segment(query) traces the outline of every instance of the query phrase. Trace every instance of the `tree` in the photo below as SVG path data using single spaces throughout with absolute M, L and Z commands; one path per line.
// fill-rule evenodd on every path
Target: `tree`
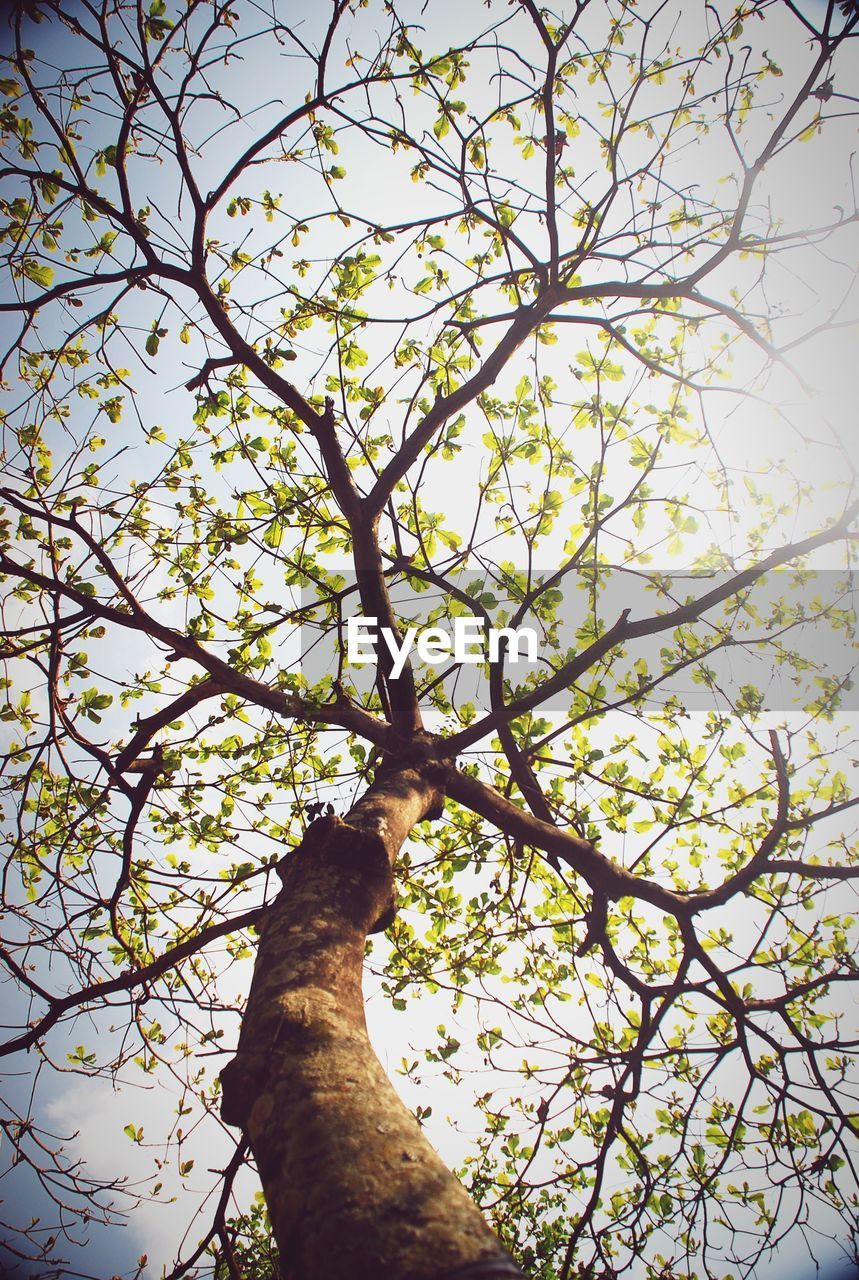
M 3 1052 L 34 1078 L 169 1079 L 178 1099 L 156 1180 L 125 1192 L 154 1198 L 170 1177 L 193 1183 L 189 1142 L 234 1142 L 205 1210 L 169 1274 L 270 1275 L 277 1264 L 261 1203 L 236 1192 L 249 1158 L 258 1171 L 284 1275 L 294 1279 L 746 1275 L 788 1232 L 848 1231 L 854 1206 L 851 916 L 850 552 L 857 512 L 846 454 L 806 395 L 803 343 L 823 364 L 855 312 L 856 206 L 851 184 L 857 6 L 764 0 L 696 7 L 621 0 L 540 8 L 531 0 L 450 7 L 407 0 L 258 5 L 207 0 L 26 0 L 13 17 L 4 69 L 2 230 L 7 314 L 4 523 L 7 833 L 1 960 L 15 1018 Z M 5 1118 L 20 1170 L 33 1169 L 61 1208 L 9 1240 L 47 1265 L 84 1223 L 114 1209 L 123 1184 L 93 1176 L 48 1135 L 37 1092 Z M 439 1032 L 401 1066 L 401 1103 L 369 1043 L 361 995 L 364 966 L 370 986 L 402 1011 L 422 994 Z M 426 1140 L 434 1094 L 408 1092 L 432 1072 L 458 1086 L 472 1081 L 483 1126 L 455 1179 Z M 131 1115 L 130 1151 L 148 1140 Z M 469 647 L 447 644 L 464 621 Z

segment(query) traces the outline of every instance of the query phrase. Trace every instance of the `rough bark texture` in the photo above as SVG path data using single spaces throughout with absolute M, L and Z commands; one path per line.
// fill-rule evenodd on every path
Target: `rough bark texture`
M 368 1041 L 363 1011 L 362 972 L 366 935 L 390 919 L 393 903 L 393 860 L 413 825 L 438 811 L 442 797 L 429 769 L 405 767 L 385 771 L 344 820 L 332 816 L 317 820 L 283 866 L 284 889 L 265 920 L 236 1058 L 222 1073 L 224 1119 L 245 1129 L 257 1161 L 285 1275 L 291 1280 L 488 1280 L 521 1276 L 464 1190 L 427 1143 L 417 1123 L 397 1097 Z

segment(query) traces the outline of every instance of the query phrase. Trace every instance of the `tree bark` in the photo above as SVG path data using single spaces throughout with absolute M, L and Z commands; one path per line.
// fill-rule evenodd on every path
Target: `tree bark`
M 448 1171 L 392 1088 L 368 1041 L 363 1009 L 362 974 L 366 935 L 387 926 L 394 912 L 393 861 L 414 824 L 439 813 L 444 799 L 438 769 L 427 765 L 386 769 L 346 816 L 318 818 L 282 866 L 283 889 L 265 918 L 236 1056 L 222 1073 L 224 1121 L 244 1128 L 255 1156 L 287 1280 L 492 1280 L 522 1276 L 456 1178 Z

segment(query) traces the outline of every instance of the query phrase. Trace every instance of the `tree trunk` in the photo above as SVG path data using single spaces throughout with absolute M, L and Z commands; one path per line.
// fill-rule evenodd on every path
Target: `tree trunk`
M 426 1141 L 418 1125 L 396 1095 L 370 1045 L 363 1016 L 362 973 L 366 935 L 388 924 L 394 911 L 393 861 L 413 825 L 440 812 L 443 796 L 430 768 L 406 767 L 384 771 L 345 818 L 318 818 L 283 865 L 284 888 L 265 919 L 236 1057 L 222 1072 L 223 1119 L 245 1130 L 257 1162 L 285 1277 L 289 1280 L 497 1280 L 522 1276 L 466 1193 Z

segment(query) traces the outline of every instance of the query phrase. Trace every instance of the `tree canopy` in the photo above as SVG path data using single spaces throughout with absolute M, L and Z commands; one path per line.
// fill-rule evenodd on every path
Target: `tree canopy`
M 271 1238 L 253 1157 L 270 1207 L 283 1191 L 246 1111 L 265 1091 L 246 1063 L 278 1040 L 247 990 L 263 990 L 290 936 L 328 961 L 358 947 L 373 1037 L 399 1093 L 505 1246 L 530 1278 L 748 1276 L 790 1235 L 814 1259 L 825 1237 L 850 1240 L 856 1217 L 855 942 L 853 547 L 858 509 L 847 422 L 821 392 L 855 385 L 857 225 L 854 162 L 859 8 L 851 1 L 558 1 L 336 0 L 310 7 L 290 0 L 25 0 L 14 8 L 0 66 L 3 430 L 3 870 L 0 959 L 9 1086 L 6 1248 L 47 1275 L 76 1275 L 86 1234 L 177 1198 L 188 1227 L 174 1257 L 149 1255 L 149 1274 L 271 1277 L 309 1278 L 323 1231 L 305 1224 L 293 1259 Z M 111 1086 L 122 1088 L 123 1122 L 103 1121 L 113 1172 L 54 1119 Z M 307 895 L 317 865 L 373 840 L 393 864 L 393 892 L 370 854 Z M 376 659 L 356 660 L 354 623 L 378 624 Z M 222 1098 L 243 1019 L 243 1039 L 232 1098 Z M 507 636 L 478 653 L 480 628 Z M 468 653 L 446 642 L 465 623 Z M 536 637 L 526 661 L 514 632 Z

